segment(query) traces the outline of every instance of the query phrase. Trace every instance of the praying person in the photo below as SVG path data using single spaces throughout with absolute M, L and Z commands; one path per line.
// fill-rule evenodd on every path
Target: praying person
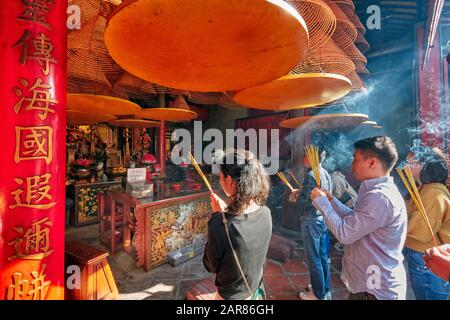
M 294 190 L 293 193 L 297 195 L 297 206 L 301 215 L 301 233 L 307 262 L 309 269 L 311 285 L 313 295 L 302 292 L 298 293 L 301 300 L 331 300 L 330 283 L 329 242 L 328 232 L 323 217 L 320 213 L 313 205 L 309 197 L 310 193 L 317 185 L 311 165 L 306 154 L 303 159 L 304 165 L 308 171 L 302 190 Z M 331 192 L 332 188 L 332 179 L 328 172 L 323 168 L 321 164 L 324 160 L 326 155 L 325 151 L 319 150 L 320 160 L 319 164 L 321 187 Z
M 390 174 L 398 159 L 397 148 L 389 137 L 378 136 L 359 140 L 354 145 L 354 157 L 352 168 L 356 178 L 362 181 L 354 208 L 350 209 L 333 197 L 329 191 L 317 188 L 311 192 L 311 198 L 315 207 L 322 213 L 326 224 L 338 241 L 344 244 L 344 251 L 341 278 L 350 293 L 349 300 L 405 300 L 407 280 L 403 262 L 402 249 L 404 245 L 407 231 L 407 215 L 405 203 Z
M 263 282 L 263 267 L 267 254 L 272 233 L 272 222 L 270 210 L 265 205 L 268 196 L 270 185 L 268 176 L 260 161 L 250 152 L 243 150 L 227 150 L 221 159 L 215 163 L 220 163 L 220 183 L 228 199 L 227 203 L 214 193 L 211 196 L 211 206 L 214 212 L 208 223 L 207 242 L 204 253 L 203 262 L 206 269 L 210 272 L 216 274 L 215 283 L 218 289 L 217 300 L 260 300 L 265 297 Z
M 447 188 L 447 181 L 448 173 L 447 158 L 443 152 L 437 148 L 423 148 L 420 152 L 416 151 L 409 154 L 409 162 L 411 166 L 411 171 L 415 180 L 419 185 L 419 194 L 425 209 L 432 230 L 436 240 L 441 244 L 450 243 L 450 194 Z M 443 280 L 431 272 L 426 266 L 423 257 L 426 250 L 435 246 L 434 242 L 427 225 L 414 202 L 411 198 L 407 203 L 408 217 L 408 231 L 405 246 L 403 253 L 408 263 L 408 267 L 412 286 L 416 300 L 447 300 L 450 287 L 447 279 Z

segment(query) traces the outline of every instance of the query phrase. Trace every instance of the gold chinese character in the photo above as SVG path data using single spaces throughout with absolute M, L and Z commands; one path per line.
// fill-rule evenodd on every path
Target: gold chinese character
M 21 64 L 25 64 L 27 59 L 34 59 L 43 67 L 42 71 L 44 75 L 49 75 L 50 67 L 50 63 L 57 64 L 57 61 L 52 57 L 52 53 L 54 46 L 50 39 L 43 33 L 40 33 L 38 37 L 35 37 L 32 41 L 34 49 L 33 53 L 28 57 L 28 44 L 27 40 L 30 38 L 31 34 L 30 30 L 26 30 L 22 36 L 13 46 L 13 48 L 22 45 Z
M 48 200 L 52 200 L 52 196 L 49 194 L 51 187 L 49 184 L 49 180 L 51 176 L 50 172 L 40 176 L 36 176 L 26 177 L 26 181 L 22 180 L 24 179 L 16 178 L 14 179 L 16 183 L 22 186 L 25 182 L 25 188 L 20 190 L 20 188 L 10 193 L 14 196 L 16 204 L 9 206 L 10 209 L 14 209 L 18 207 L 32 208 L 39 209 L 48 209 L 54 206 L 57 202 L 52 202 L 41 204 L 40 202 L 45 199 Z M 25 192 L 25 201 L 23 202 L 22 196 Z
M 39 273 L 33 270 L 32 275 L 34 278 L 31 283 L 33 289 L 28 292 L 28 295 L 31 295 L 33 300 L 43 300 L 46 298 L 49 287 L 51 283 L 51 281 L 45 281 L 46 274 L 44 274 L 46 267 L 45 263 L 43 265 L 40 273 Z
M 44 159 L 48 165 L 52 160 L 52 150 L 53 132 L 53 128 L 46 126 L 40 127 L 15 127 L 16 135 L 15 162 L 18 163 L 23 160 L 29 160 Z
M 59 102 L 52 98 L 52 86 L 49 84 L 43 84 L 41 78 L 37 78 L 35 83 L 28 89 L 29 83 L 26 79 L 21 78 L 19 81 L 23 87 L 27 87 L 27 89 L 31 94 L 24 97 L 23 91 L 15 86 L 14 93 L 19 97 L 21 97 L 20 101 L 15 104 L 14 108 L 14 112 L 18 113 L 25 102 L 27 103 L 25 110 L 36 110 L 40 111 L 39 116 L 41 120 L 46 119 L 49 112 L 51 113 L 55 113 L 55 110 L 50 108 L 50 106 L 58 103 Z
M 14 273 L 13 276 L 13 284 L 8 286 L 7 295 L 7 300 L 20 300 L 24 298 L 28 295 L 29 287 L 29 281 L 27 280 L 22 280 L 22 274 L 20 273 Z
M 7 244 L 14 247 L 16 255 L 8 258 L 9 262 L 16 259 L 37 260 L 41 260 L 51 254 L 53 250 L 49 250 L 50 229 L 45 226 L 52 226 L 52 222 L 47 217 L 32 223 L 31 227 L 27 229 L 24 234 L 24 227 L 16 227 L 15 231 L 21 235 Z
M 41 25 L 51 30 L 51 26 L 48 24 L 47 17 L 48 12 L 49 14 L 49 10 L 48 3 L 54 4 L 54 0 L 21 0 L 21 1 L 25 8 L 25 10 L 22 14 L 16 18 L 23 21 L 27 21 Z
M 40 273 L 32 270 L 31 274 L 34 279 L 31 282 L 31 287 L 30 285 L 30 281 L 22 278 L 22 274 L 17 272 L 13 274 L 13 284 L 9 285 L 7 291 L 7 300 L 21 300 L 30 297 L 34 300 L 44 300 L 47 296 L 47 295 L 51 281 L 45 281 L 46 274 L 44 274 L 46 268 L 46 264 L 43 264 Z

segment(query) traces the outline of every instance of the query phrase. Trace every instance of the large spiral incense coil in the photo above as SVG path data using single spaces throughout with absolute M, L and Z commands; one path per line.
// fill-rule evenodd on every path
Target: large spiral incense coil
M 144 80 L 138 78 L 132 75 L 127 72 L 124 72 L 113 86 L 113 91 L 117 94 L 126 95 L 131 98 L 140 99 L 150 98 L 155 96 L 156 92 L 152 84 Z
M 355 8 L 354 4 L 352 0 L 326 0 L 327 4 L 331 2 L 332 3 L 337 4 L 347 17 L 351 17 L 353 16 L 355 12 Z
M 360 93 L 367 94 L 367 89 L 364 83 L 360 77 L 354 72 L 351 73 L 346 76 L 351 80 L 352 86 L 351 93 Z
M 351 18 L 350 16 L 350 22 L 351 20 L 354 25 L 357 30 L 359 34 L 360 32 L 363 36 L 366 32 L 366 30 L 364 26 L 357 15 L 355 13 Z
M 326 2 L 330 7 L 336 16 L 337 24 L 336 29 L 332 36 L 333 39 L 340 48 L 344 49 L 352 44 L 356 40 L 357 36 L 357 31 L 355 26 L 349 19 L 342 11 L 338 5 L 332 2 Z
M 336 17 L 328 5 L 323 0 L 287 0 L 287 2 L 295 8 L 304 20 L 308 29 L 310 45 L 308 50 L 313 51 L 322 46 L 331 36 L 334 32 L 336 27 Z
M 81 16 L 80 14 L 81 22 L 81 29 L 84 28 L 85 24 L 92 19 L 99 16 L 108 17 L 112 13 L 116 6 L 118 2 L 113 4 L 114 1 L 99 0 L 68 0 L 68 6 L 75 5 L 80 9 Z M 76 32 L 76 29 L 70 32 Z
M 365 75 L 370 76 L 371 74 L 370 70 L 367 69 L 367 67 L 363 67 L 365 68 L 362 68 L 358 70 L 356 70 L 357 74 L 361 75 Z
M 254 109 L 275 110 L 287 110 L 307 108 L 325 104 L 340 99 L 351 91 L 351 83 L 349 79 L 342 75 L 326 73 L 303 73 L 285 76 L 266 84 L 259 86 L 245 89 L 236 93 L 233 98 L 237 103 Z
M 76 51 L 73 55 L 76 59 L 68 61 L 68 79 L 67 84 L 68 92 L 75 93 L 103 94 L 111 90 L 111 85 L 101 68 L 100 63 L 95 56 L 84 55 L 78 58 Z M 82 67 L 84 66 L 90 66 L 88 67 Z
M 368 62 L 366 57 L 360 52 L 356 46 L 352 43 L 352 44 L 343 50 L 348 57 L 352 60 L 355 66 L 356 73 L 359 73 L 364 71 L 367 63 Z
M 322 47 L 308 54 L 303 63 L 296 67 L 290 74 L 313 73 L 319 73 L 323 72 L 344 75 L 348 74 L 355 70 L 355 65 L 350 59 L 335 43 L 332 39 L 329 39 Z
M 269 82 L 286 74 L 296 66 L 305 56 L 309 48 L 309 34 L 304 20 L 294 8 L 282 0 L 242 0 L 238 1 L 220 0 L 173 0 L 127 0 L 121 4 L 109 19 L 105 33 L 105 43 L 113 59 L 124 69 L 141 79 L 167 87 L 183 90 L 205 92 L 222 92 L 232 90 L 238 90 Z
M 355 44 L 357 47 L 362 53 L 366 53 L 370 49 L 370 45 L 363 35 L 362 34 L 358 32 L 357 39 L 356 37 Z
M 216 105 L 224 101 L 224 93 L 218 92 L 195 92 L 191 91 L 188 96 L 187 99 L 195 103 L 207 105 Z
M 104 33 L 106 26 L 106 19 L 101 16 L 97 16 L 88 21 L 81 30 L 75 30 L 68 34 L 68 61 L 78 65 L 82 68 L 96 68 L 98 65 L 106 75 L 111 74 L 117 74 L 122 72 L 122 68 L 117 64 L 113 60 L 109 54 L 104 42 Z M 95 65 L 89 64 L 85 64 L 85 61 L 91 61 L 92 56 L 96 62 Z

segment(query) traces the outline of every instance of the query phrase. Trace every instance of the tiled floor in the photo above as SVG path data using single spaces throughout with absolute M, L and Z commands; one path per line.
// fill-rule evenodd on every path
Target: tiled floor
M 108 259 L 119 290 L 119 299 L 130 300 L 141 300 L 145 299 L 154 300 L 185 299 L 186 293 L 197 282 L 211 276 L 204 268 L 202 262 L 202 257 L 198 256 L 178 266 L 174 267 L 167 263 L 148 272 L 136 267 L 135 262 L 128 254 L 121 252 L 109 257 Z M 264 279 L 269 299 L 288 300 L 299 300 L 298 292 L 305 289 L 310 282 L 308 269 L 304 261 L 304 253 L 297 233 L 281 228 L 274 228 L 274 232 L 294 240 L 298 243 L 294 257 L 290 260 L 283 263 L 272 260 L 267 260 Z M 345 300 L 348 296 L 348 292 L 339 277 L 342 254 L 332 247 L 331 256 L 331 292 L 334 300 Z M 106 249 L 99 244 L 97 225 L 67 229 L 66 234 L 67 240 L 78 240 L 103 249 Z M 413 298 L 410 293 L 408 298 Z

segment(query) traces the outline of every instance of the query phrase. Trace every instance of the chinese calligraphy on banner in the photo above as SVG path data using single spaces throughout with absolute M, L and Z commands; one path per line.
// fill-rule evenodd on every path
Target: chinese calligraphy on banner
M 0 81 L 1 85 L 0 90 L 0 135 L 3 139 L 0 160 L 0 251 L 0 299 L 29 300 L 64 299 L 64 231 L 65 187 L 65 119 L 66 83 L 66 18 L 67 0 L 9 0 L 0 2 Z

